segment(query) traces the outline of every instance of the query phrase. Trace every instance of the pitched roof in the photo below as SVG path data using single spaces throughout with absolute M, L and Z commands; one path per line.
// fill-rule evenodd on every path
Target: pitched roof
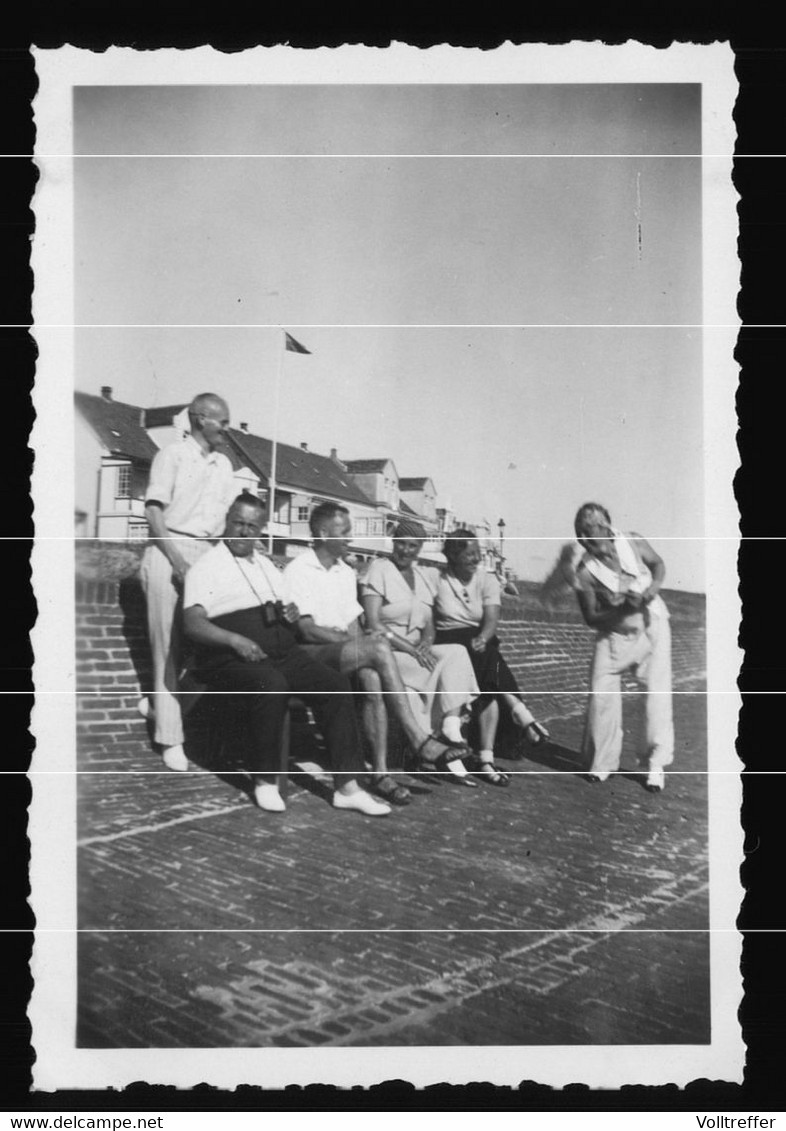
M 386 457 L 381 459 L 370 459 L 350 460 L 344 461 L 346 466 L 351 473 L 358 474 L 380 472 L 384 470 L 385 466 L 392 461 Z
M 399 501 L 398 513 L 405 518 L 414 518 L 419 522 L 428 530 L 435 532 L 438 528 L 438 523 L 433 519 L 416 511 L 405 502 L 404 498 Z
M 100 442 L 110 453 L 149 464 L 159 449 L 150 438 L 141 423 L 143 418 L 149 427 L 167 426 L 185 405 L 164 406 L 150 410 L 78 391 L 75 395 L 76 406 L 95 432 Z M 338 462 L 328 457 L 280 442 L 277 446 L 277 482 L 283 487 L 317 495 L 323 495 L 371 507 L 375 505 Z M 264 483 L 269 480 L 272 454 L 272 440 L 230 427 L 227 431 L 228 442 L 223 449 L 236 471 L 246 466 L 256 473 Z
M 401 499 L 399 502 L 399 512 L 406 516 L 411 516 L 419 518 L 421 517 L 414 509 L 407 504 L 405 500 Z
M 319 495 L 324 495 L 372 507 L 373 503 L 336 461 L 329 457 L 279 442 L 277 446 L 276 481 L 281 486 Z M 263 481 L 269 481 L 272 457 L 272 440 L 231 428 L 227 432 L 228 437 L 227 454 L 239 461 L 236 466 L 246 465 L 258 472 Z
M 422 490 L 427 483 L 431 482 L 430 477 L 406 477 L 404 478 L 399 478 L 399 489 L 402 491 L 413 491 Z
M 142 419 L 145 428 L 153 428 L 170 426 L 176 416 L 189 406 L 186 403 L 142 409 Z
M 141 407 L 81 392 L 75 392 L 75 405 L 95 433 L 101 444 L 112 454 L 147 463 L 151 462 L 158 449 L 141 425 Z

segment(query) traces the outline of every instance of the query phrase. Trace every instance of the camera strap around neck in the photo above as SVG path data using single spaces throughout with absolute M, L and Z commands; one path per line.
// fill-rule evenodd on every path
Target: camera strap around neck
M 261 607 L 269 600 L 276 601 L 276 595 L 269 583 L 265 580 L 269 590 L 269 595 L 263 598 L 259 592 L 246 571 L 243 567 L 239 558 L 232 555 L 235 563 L 239 571 L 257 600 L 259 606 Z M 254 554 L 251 558 L 252 565 L 254 561 Z

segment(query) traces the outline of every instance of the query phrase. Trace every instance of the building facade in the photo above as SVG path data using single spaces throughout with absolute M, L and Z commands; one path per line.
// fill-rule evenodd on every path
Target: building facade
M 441 563 L 444 559 L 441 553 L 442 529 L 437 506 L 437 495 L 435 486 L 429 477 L 411 478 L 400 478 L 395 465 L 391 458 L 348 460 L 345 465 L 349 473 L 368 496 L 374 500 L 384 517 L 384 527 L 385 539 L 378 548 L 388 555 L 392 550 L 392 532 L 402 519 L 411 519 L 420 523 L 427 533 L 421 556 L 423 560 Z
M 75 529 L 77 537 L 122 541 L 146 539 L 149 533 L 143 505 L 152 462 L 157 450 L 181 438 L 188 429 L 187 405 L 181 403 L 149 409 L 114 400 L 111 387 L 102 387 L 100 395 L 76 392 Z M 276 445 L 276 481 L 272 522 L 263 533 L 272 532 L 275 550 L 288 556 L 306 547 L 310 540 L 308 517 L 313 506 L 322 501 L 334 501 L 349 509 L 356 538 L 353 547 L 360 556 L 373 556 L 384 536 L 384 518 L 380 508 L 366 496 L 334 453 L 327 457 L 310 451 L 305 444 L 298 447 L 281 443 Z M 247 491 L 269 504 L 273 454 L 273 440 L 254 435 L 244 426 L 227 429 L 225 451 L 232 464 L 238 492 Z
M 486 570 L 501 572 L 502 554 L 489 523 L 461 524 L 450 505 L 439 506 L 436 487 L 430 476 L 400 478 L 392 458 L 340 461 L 336 448 L 327 456 L 309 450 L 308 445 L 275 444 L 275 484 L 272 515 L 264 531 L 265 539 L 271 534 L 274 552 L 293 557 L 310 544 L 309 514 L 319 502 L 332 501 L 348 508 L 353 528 L 352 549 L 361 564 L 379 554 L 392 553 L 392 531 L 401 519 L 416 519 L 428 532 L 421 558 L 436 564 L 445 562 L 441 550 L 444 537 L 459 525 L 469 525 L 481 542 Z M 147 539 L 144 499 L 152 461 L 158 449 L 178 440 L 188 431 L 187 404 L 177 404 L 148 408 L 115 401 L 110 387 L 103 387 L 99 395 L 76 392 L 76 461 L 75 535 L 121 542 Z M 254 493 L 269 509 L 273 471 L 273 440 L 253 434 L 243 422 L 238 428 L 228 428 L 224 450 L 232 464 L 238 491 Z

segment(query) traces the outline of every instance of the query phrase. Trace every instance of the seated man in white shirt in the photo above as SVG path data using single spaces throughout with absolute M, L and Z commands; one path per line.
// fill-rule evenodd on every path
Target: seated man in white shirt
M 461 766 L 461 758 L 469 752 L 465 749 L 454 749 L 429 734 L 415 718 L 386 633 L 364 633 L 359 620 L 362 610 L 357 598 L 357 582 L 355 572 L 344 560 L 350 543 L 351 523 L 348 509 L 336 503 L 321 503 L 312 512 L 309 522 L 315 546 L 296 557 L 286 568 L 284 574 L 288 599 L 296 604 L 300 612 L 297 631 L 305 652 L 345 674 L 357 674 L 359 686 L 366 693 L 364 701 L 364 728 L 371 743 L 376 792 L 395 805 L 407 805 L 411 798 L 410 792 L 388 774 L 387 767 L 388 733 L 386 702 L 392 708 L 422 765 Z
M 243 719 L 244 762 L 255 784 L 254 797 L 260 809 L 281 812 L 286 807 L 275 782 L 277 762 L 289 693 L 296 693 L 312 705 L 327 748 L 336 787 L 332 806 L 374 816 L 389 815 L 391 807 L 371 796 L 356 782 L 364 767 L 348 678 L 307 655 L 297 644 L 291 627 L 299 615 L 294 604 L 284 605 L 282 578 L 275 566 L 254 549 L 262 527 L 262 505 L 253 495 L 242 495 L 230 506 L 223 539 L 200 559 L 185 575 L 184 630 L 199 649 L 196 675 L 214 691 L 224 692 L 223 703 Z

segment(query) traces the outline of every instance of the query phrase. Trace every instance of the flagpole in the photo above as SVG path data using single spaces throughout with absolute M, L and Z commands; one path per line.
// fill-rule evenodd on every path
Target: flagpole
M 275 512 L 275 501 L 277 462 L 277 442 L 279 421 L 280 391 L 286 340 L 285 332 L 280 327 L 282 336 L 280 340 L 280 345 L 275 385 L 271 467 L 269 483 L 268 506 L 268 553 L 272 554 L 273 548 L 273 527 Z

